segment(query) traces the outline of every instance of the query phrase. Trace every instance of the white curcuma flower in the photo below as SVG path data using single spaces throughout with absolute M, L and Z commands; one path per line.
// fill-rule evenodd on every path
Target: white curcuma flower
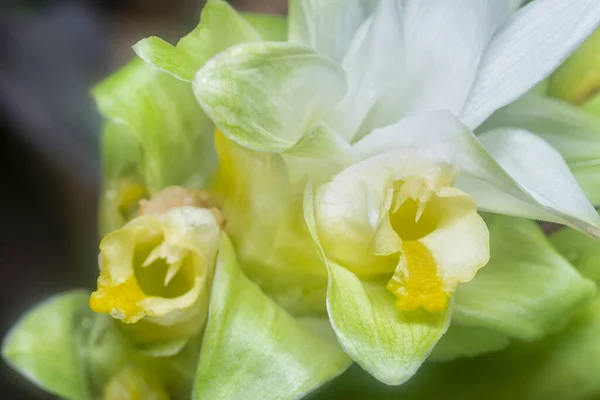
M 292 273 L 290 267 L 306 263 L 306 282 L 294 274 L 292 280 L 304 284 L 299 296 L 305 297 L 321 282 L 306 283 L 318 277 L 310 250 L 295 219 L 294 186 L 306 174 L 315 186 L 309 184 L 303 204 L 306 222 L 327 266 L 327 311 L 339 343 L 356 362 L 386 384 L 400 384 L 412 376 L 447 329 L 452 313 L 452 295 L 459 284 L 470 281 L 489 258 L 488 231 L 477 210 L 566 224 L 596 238 L 600 237 L 600 219 L 559 153 L 545 140 L 528 131 L 503 124 L 477 136 L 472 132 L 497 110 L 513 102 L 550 74 L 600 23 L 600 4 L 595 0 L 536 0 L 514 12 L 518 2 L 498 0 L 461 1 L 437 0 L 297 0 L 290 3 L 289 43 L 252 41 L 231 47 L 210 58 L 191 79 L 190 72 L 200 66 L 170 49 L 164 58 L 159 47 L 137 48 L 139 54 L 182 79 L 191 81 L 197 100 L 233 149 L 244 148 L 233 162 L 221 151 L 222 193 L 225 213 L 242 262 L 263 288 Z

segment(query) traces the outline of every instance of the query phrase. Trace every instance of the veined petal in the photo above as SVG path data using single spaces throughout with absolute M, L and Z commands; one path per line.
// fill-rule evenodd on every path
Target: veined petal
M 477 131 L 481 132 L 506 127 L 523 129 L 533 132 L 547 141 L 558 151 L 565 160 L 571 171 L 583 189 L 592 204 L 600 205 L 600 119 L 576 107 L 558 100 L 540 96 L 528 95 L 494 113 Z
M 491 258 L 489 264 L 477 274 L 476 279 L 459 287 L 455 295 L 455 313 L 452 321 L 465 325 L 485 327 L 522 340 L 538 340 L 550 333 L 561 330 L 574 313 L 590 302 L 596 294 L 596 288 L 593 282 L 582 277 L 550 244 L 542 231 L 533 221 L 495 215 L 488 220 L 491 240 Z
M 325 143 L 341 143 L 329 129 L 317 129 L 321 120 L 343 96 L 345 89 L 345 80 L 343 70 L 331 60 L 306 48 L 287 43 L 266 42 L 240 45 L 223 52 L 209 61 L 195 76 L 193 86 L 198 101 L 217 126 L 227 137 L 248 148 L 272 152 L 291 151 L 307 134 L 319 134 L 323 140 L 316 140 L 316 153 L 322 154 L 321 146 Z M 303 154 L 308 152 L 304 147 Z
M 179 79 L 190 82 L 199 68 L 212 56 L 234 45 L 245 42 L 260 41 L 261 37 L 244 18 L 237 13 L 228 3 L 222 0 L 208 0 L 202 11 L 201 20 L 199 24 L 194 30 L 184 37 L 174 46 L 157 37 L 151 37 L 143 39 L 134 45 L 133 49 L 139 57 Z
M 342 62 L 342 66 L 346 72 L 348 83 L 348 90 L 344 98 L 327 118 L 328 124 L 349 142 L 353 138 L 369 111 L 389 88 L 390 83 L 402 78 L 404 70 L 404 29 L 402 23 L 402 19 L 395 0 L 381 0 L 373 16 L 364 22 L 355 35 Z
M 328 1 L 312 0 L 291 0 L 289 7 L 289 40 L 294 43 L 298 43 L 309 47 L 338 61 L 342 60 L 356 32 L 363 22 L 370 16 L 377 4 L 378 0 L 332 0 Z
M 404 119 L 396 124 L 376 130 L 354 145 L 354 151 L 358 157 L 364 158 L 396 148 L 412 147 L 435 150 L 444 154 L 448 163 L 456 162 L 460 170 L 456 186 L 474 198 L 481 210 L 529 218 L 545 220 L 566 224 L 595 237 L 600 237 L 600 219 L 573 177 L 563 159 L 548 143 L 529 132 L 509 129 L 493 131 L 481 136 L 482 142 L 453 116 L 446 112 L 435 112 L 426 115 Z
M 468 127 L 475 128 L 496 110 L 515 100 L 553 72 L 600 24 L 600 3 L 595 0 L 536 0 L 517 11 L 494 35 L 482 58 L 477 76 L 466 104 L 462 110 L 461 119 Z
M 451 306 L 440 312 L 431 314 L 423 310 L 408 312 L 401 311 L 396 306 L 394 297 L 381 284 L 370 282 L 363 282 L 351 271 L 330 261 L 320 241 L 315 213 L 315 201 L 312 188 L 309 182 L 304 201 L 304 214 L 308 228 L 312 236 L 323 255 L 328 270 L 329 280 L 327 295 L 327 306 L 329 317 L 338 340 L 345 352 L 364 369 L 381 381 L 390 385 L 398 385 L 411 378 L 427 357 L 437 342 L 447 329 L 450 322 Z
M 402 96 L 408 98 L 400 106 L 398 120 L 403 116 L 443 109 L 458 115 L 466 101 L 476 76 L 482 55 L 492 35 L 508 15 L 508 5 L 507 1 L 490 0 L 462 1 L 430 0 L 426 1 L 410 0 L 404 2 L 403 16 L 406 30 L 406 74 Z

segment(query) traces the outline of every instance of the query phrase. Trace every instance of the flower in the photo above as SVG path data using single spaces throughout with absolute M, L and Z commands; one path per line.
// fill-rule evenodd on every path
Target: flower
M 475 202 L 466 194 L 452 187 L 457 172 L 453 167 L 413 150 L 389 152 L 352 165 L 318 188 L 315 194 L 315 219 L 320 241 L 328 258 L 349 269 L 360 278 L 370 280 L 381 278 L 387 281 L 386 288 L 397 298 L 396 305 L 400 310 L 413 311 L 422 308 L 430 312 L 440 312 L 447 308 L 449 298 L 459 283 L 470 281 L 477 270 L 485 265 L 489 258 L 487 226 L 478 214 Z
M 148 202 L 143 202 L 141 208 L 142 214 L 121 228 L 105 236 L 100 245 L 98 289 L 90 296 L 90 306 L 94 311 L 107 313 L 126 323 L 133 324 L 141 320 L 176 330 L 178 335 L 193 335 L 201 330 L 207 315 L 208 301 L 222 222 L 217 210 L 199 207 L 204 203 L 196 193 L 179 188 L 169 188 Z

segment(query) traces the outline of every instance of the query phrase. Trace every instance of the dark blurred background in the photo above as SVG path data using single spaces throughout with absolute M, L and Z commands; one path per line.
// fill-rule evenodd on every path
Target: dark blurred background
M 94 287 L 96 274 L 97 238 L 96 211 L 100 180 L 100 159 L 98 144 L 101 121 L 89 93 L 92 86 L 133 57 L 131 45 L 143 37 L 157 35 L 173 42 L 197 25 L 203 0 L 0 0 L 0 339 L 26 309 L 54 293 L 76 287 Z M 48 398 L 10 370 L 4 363 L 0 363 L 2 369 L 0 379 L 0 400 Z M 241 10 L 282 14 L 286 12 L 287 0 L 234 0 L 232 5 Z

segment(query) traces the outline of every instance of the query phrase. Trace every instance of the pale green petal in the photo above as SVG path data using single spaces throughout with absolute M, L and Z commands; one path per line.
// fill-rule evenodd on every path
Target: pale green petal
M 443 312 L 432 314 L 422 310 L 414 312 L 403 312 L 396 307 L 395 298 L 385 289 L 383 284 L 361 282 L 354 273 L 334 263 L 328 261 L 319 241 L 315 217 L 313 189 L 308 183 L 304 201 L 304 213 L 307 225 L 326 262 L 329 275 L 329 281 L 327 293 L 327 308 L 330 320 L 339 342 L 347 354 L 363 368 L 380 381 L 390 385 L 399 385 L 411 378 L 430 353 L 437 342 L 448 328 L 452 312 L 451 305 Z
M 494 113 L 477 131 L 482 132 L 503 127 L 521 128 L 535 133 L 547 141 L 560 152 L 590 201 L 594 204 L 600 204 L 600 119 L 576 107 L 560 101 L 540 96 L 528 95 Z
M 2 343 L 2 356 L 8 364 L 37 386 L 63 398 L 71 400 L 79 400 L 87 398 L 87 391 L 85 383 L 86 378 L 78 367 L 77 356 L 74 347 L 73 319 L 76 312 L 87 304 L 88 294 L 82 290 L 77 290 L 57 295 L 39 304 L 25 314 L 12 328 Z
M 140 168 L 146 186 L 152 195 L 169 185 L 179 185 L 191 188 L 204 187 L 211 176 L 216 163 L 216 157 L 213 146 L 213 135 L 214 129 L 209 119 L 205 116 L 195 100 L 189 84 L 179 81 L 154 67 L 139 60 L 134 60 L 121 70 L 103 82 L 94 89 L 94 97 L 103 116 L 113 123 L 121 125 L 121 131 L 129 130 L 125 135 L 125 143 L 130 143 L 135 137 L 140 147 L 142 164 Z
M 435 345 L 445 332 L 450 322 L 452 312 L 450 307 L 443 312 L 432 314 L 425 311 L 403 312 L 396 307 L 395 298 L 380 284 L 361 282 L 353 273 L 342 267 L 329 263 L 330 276 L 327 303 L 331 321 L 340 343 L 346 352 L 362 367 L 382 382 L 391 385 L 399 385 L 411 378 L 429 355 Z
M 321 156 L 324 143 L 333 143 L 327 149 L 339 148 L 343 144 L 330 129 L 316 129 L 322 119 L 341 100 L 345 90 L 345 79 L 343 70 L 333 61 L 306 48 L 288 43 L 266 42 L 239 45 L 223 52 L 209 61 L 195 76 L 193 86 L 198 101 L 220 130 L 229 138 L 246 147 L 257 150 L 273 152 L 289 151 L 307 135 L 319 135 L 320 139 L 312 142 L 316 145 L 315 156 Z M 307 152 L 305 148 L 301 152 L 304 156 Z
M 257 285 L 245 277 L 237 265 L 231 243 L 223 236 L 220 248 L 210 305 L 209 318 L 203 341 L 203 346 L 197 371 L 193 399 L 299 399 L 343 372 L 351 362 L 336 343 L 321 338 L 302 326 L 292 317 L 259 290 Z
M 216 54 L 236 44 L 252 41 L 259 41 L 261 38 L 248 21 L 236 12 L 227 2 L 220 0 L 209 0 L 202 10 L 200 23 L 194 30 L 184 37 L 174 46 L 157 37 L 151 37 L 143 39 L 134 45 L 133 49 L 139 57 L 179 79 L 190 82 L 197 70 Z
M 600 3 L 595 0 L 535 0 L 516 12 L 495 33 L 481 59 L 478 73 L 465 106 L 462 111 L 460 119 L 473 129 L 480 124 L 496 110 L 514 101 L 549 75 L 597 28 L 600 21 Z
M 595 281 L 597 285 L 600 285 L 600 244 L 599 242 L 576 231 L 568 228 L 564 228 L 549 236 L 550 241 L 559 252 L 572 264 L 576 267 L 583 276 Z
M 455 324 L 452 324 L 446 333 L 439 341 L 428 359 L 434 361 L 444 362 L 463 357 L 473 357 L 501 350 L 507 347 L 510 342 L 510 338 L 503 334 L 493 330 L 481 327 L 472 327 Z
M 378 2 L 377 0 L 331 0 L 327 1 L 315 0 L 289 0 L 289 40 L 294 43 L 298 43 L 312 48 L 338 61 L 342 60 L 356 32 L 361 25 L 373 12 Z
M 577 183 L 559 153 L 546 142 L 527 131 L 510 129 L 496 130 L 479 136 L 480 140 L 454 117 L 446 112 L 435 112 L 421 116 L 406 118 L 395 124 L 376 130 L 355 145 L 354 150 L 359 158 L 365 158 L 397 148 L 420 148 L 422 152 L 431 151 L 442 152 L 449 162 L 455 162 L 461 169 L 455 186 L 473 197 L 481 210 L 504 214 L 563 223 L 596 237 L 600 237 L 600 218 Z
M 253 27 L 263 40 L 268 41 L 287 41 L 288 19 L 284 16 L 272 14 L 248 13 L 241 13 L 242 17 Z
M 489 264 L 479 272 L 473 281 L 459 286 L 455 296 L 455 306 L 454 321 L 466 325 L 486 327 L 522 340 L 537 340 L 552 332 L 562 329 L 573 313 L 582 309 L 596 294 L 596 288 L 593 282 L 584 278 L 552 247 L 539 227 L 532 221 L 501 216 L 491 216 L 487 223 L 490 229 L 491 258 Z

